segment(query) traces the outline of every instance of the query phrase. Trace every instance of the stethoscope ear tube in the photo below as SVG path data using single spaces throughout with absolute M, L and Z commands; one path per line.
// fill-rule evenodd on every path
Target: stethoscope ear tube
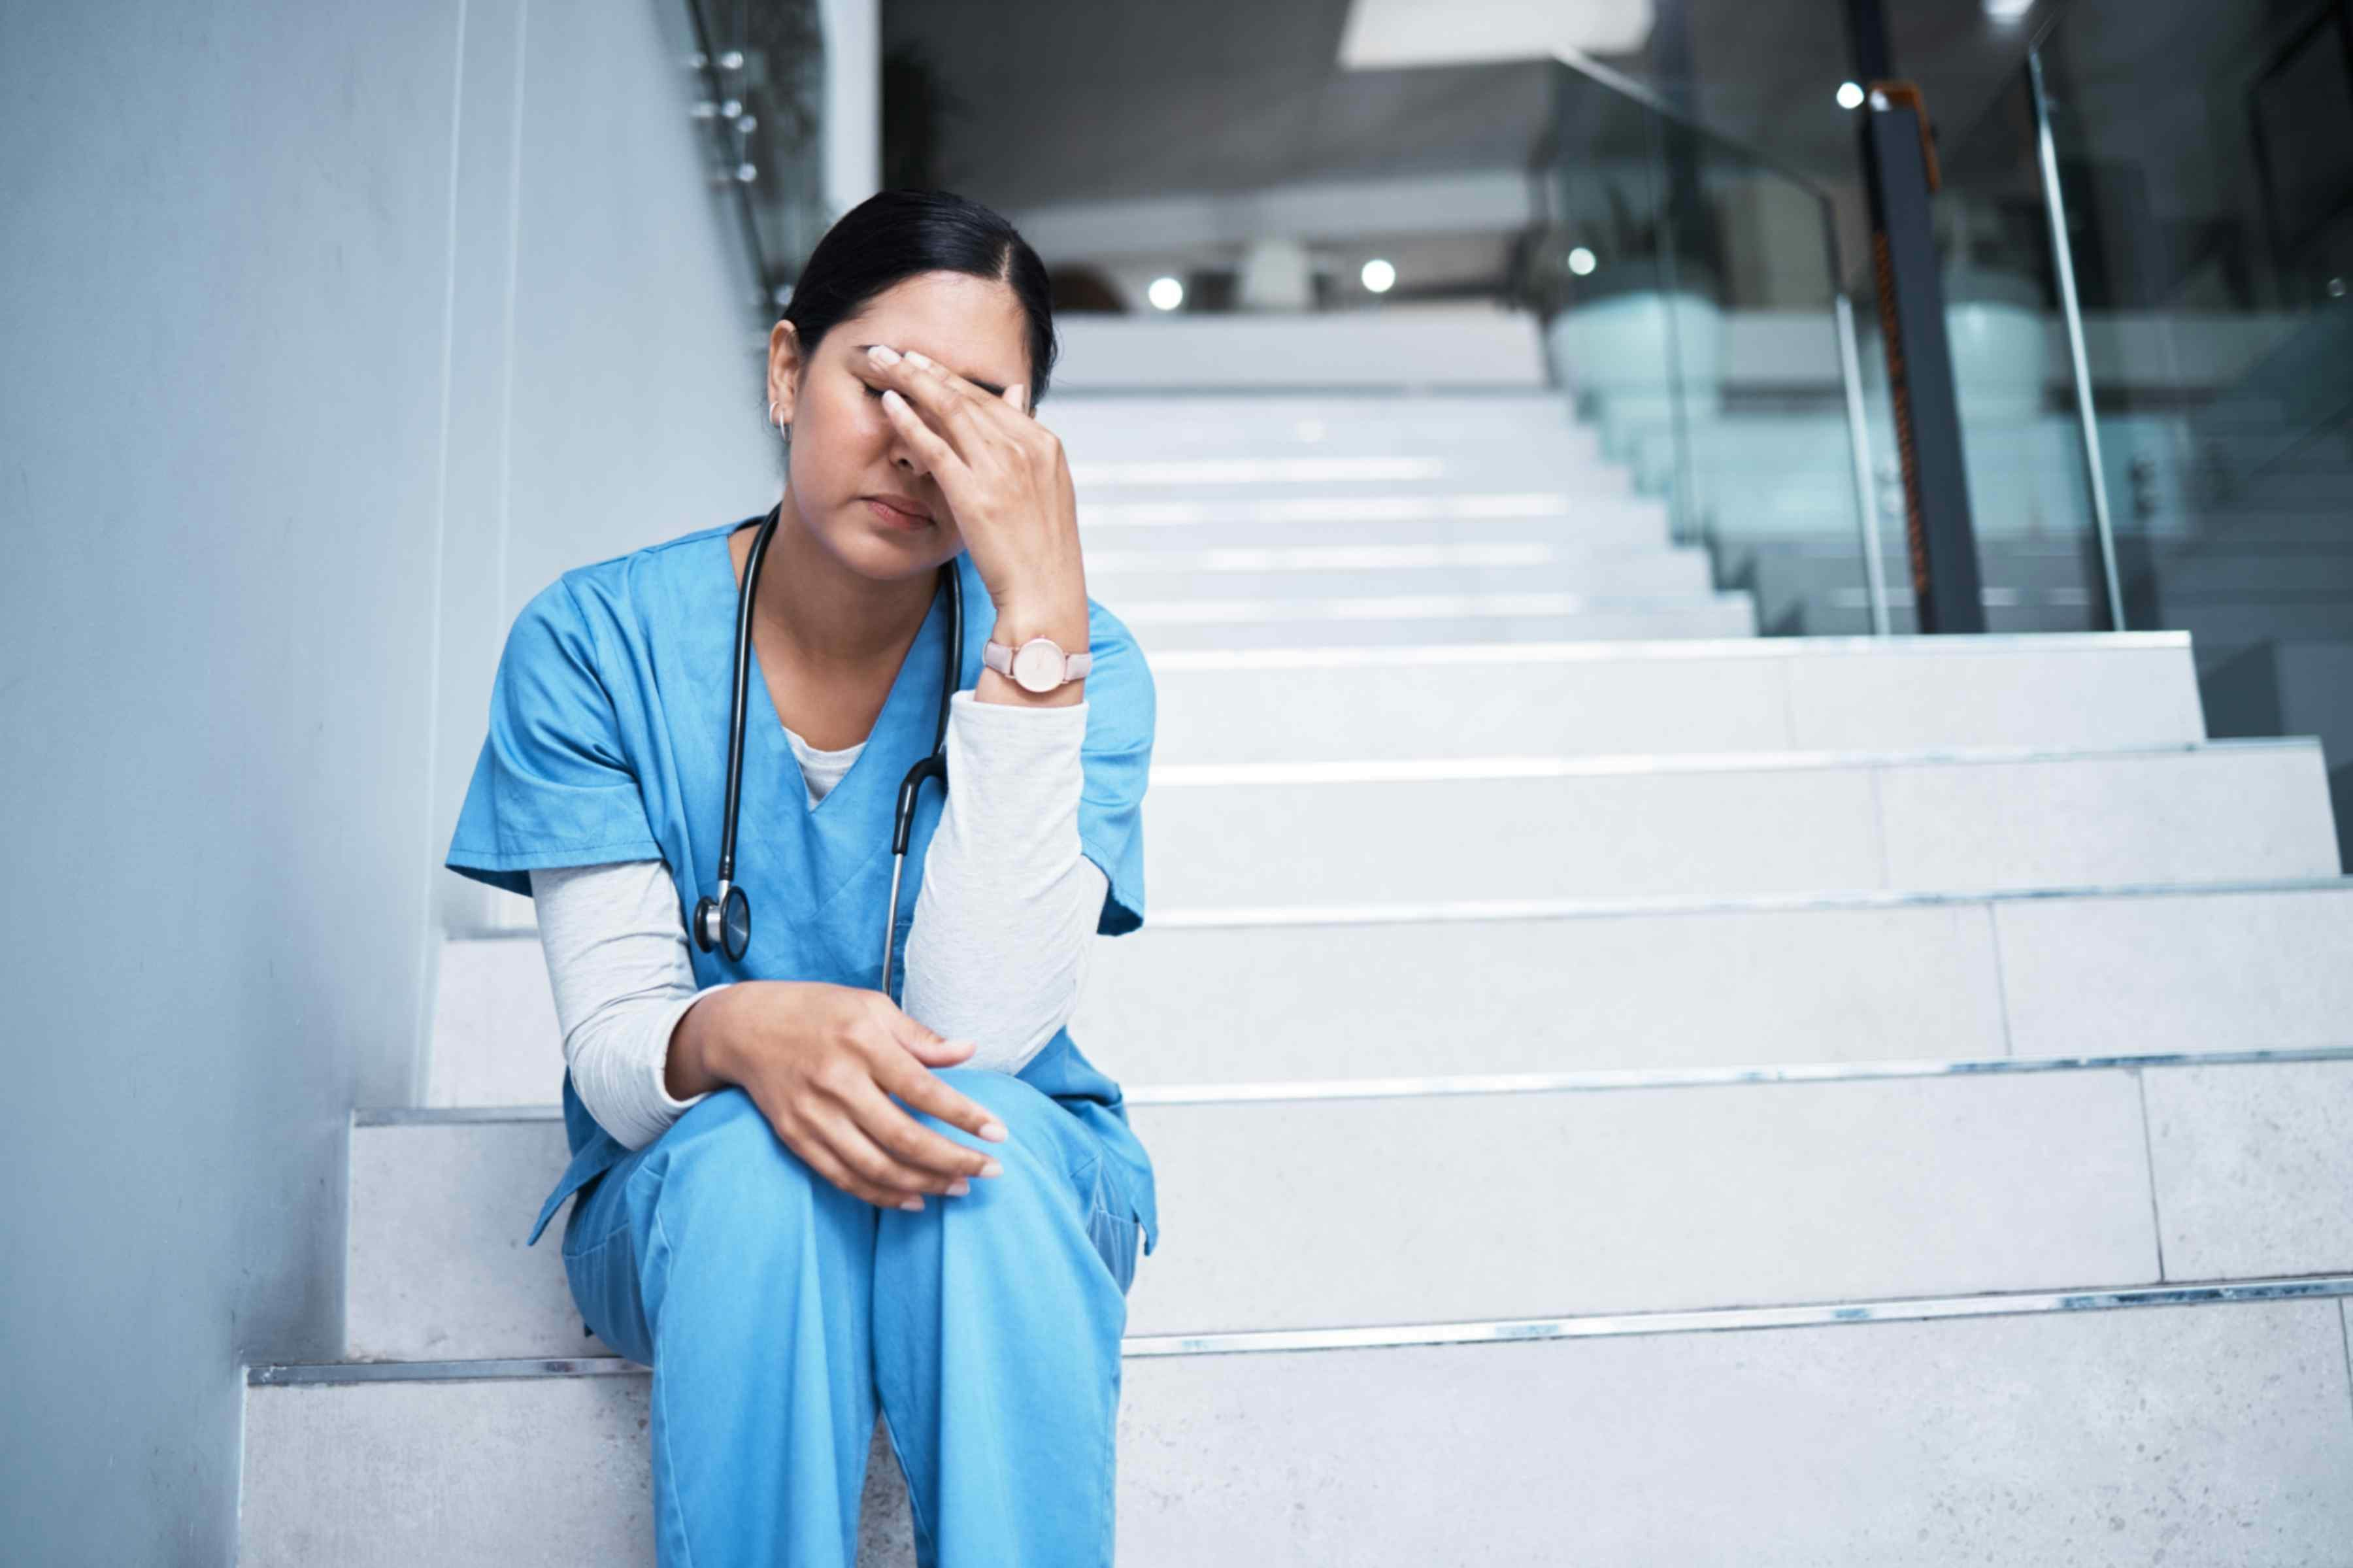
M 695 912 L 694 938 L 704 952 L 720 947 L 731 961 L 740 960 L 748 946 L 750 914 L 748 896 L 733 885 L 734 854 L 742 781 L 753 607 L 756 601 L 756 585 L 766 546 L 781 516 L 781 499 L 765 518 L 749 551 L 744 582 L 739 588 L 732 689 L 731 729 L 722 843 L 717 868 L 718 897 L 700 900 Z
M 949 620 L 944 674 L 932 754 L 914 764 L 902 781 L 895 810 L 892 846 L 893 858 L 892 877 L 884 925 L 880 989 L 890 995 L 897 910 L 905 854 L 911 841 L 914 811 L 925 779 L 937 777 L 944 795 L 947 785 L 947 765 L 944 749 L 953 695 L 960 685 L 963 637 L 962 582 L 952 559 L 939 568 L 949 592 Z

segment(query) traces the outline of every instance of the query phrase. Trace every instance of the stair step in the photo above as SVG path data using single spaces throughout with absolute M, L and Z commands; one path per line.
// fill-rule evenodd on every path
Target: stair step
M 1626 470 L 1593 457 L 1555 451 L 1546 446 L 1497 443 L 1485 449 L 1441 453 L 1413 447 L 1352 454 L 1286 452 L 1187 457 L 1156 454 L 1124 458 L 1088 458 L 1069 463 L 1081 510 L 1105 504 L 1205 500 L 1273 500 L 1314 492 L 1439 496 L 1504 489 L 1548 489 L 1579 500 L 1630 495 L 1634 489 Z
M 1131 1333 L 1181 1334 L 1574 1311 L 1637 1312 L 1855 1297 L 2133 1285 L 2353 1268 L 2353 1047 L 2306 1060 L 2241 1059 L 2153 1068 L 1978 1064 L 1945 1072 L 1693 1083 L 1611 1075 L 1539 1089 L 1424 1079 L 1388 1094 L 1349 1084 L 1292 1086 L 1279 1098 L 1161 1100 L 1131 1087 L 1128 1113 L 1154 1162 L 1165 1233 L 1129 1294 Z M 584 1339 L 556 1247 L 523 1247 L 532 1216 L 566 1160 L 560 1119 L 435 1118 L 418 1112 L 353 1127 L 346 1352 L 363 1360 L 579 1354 Z M 1378 1225 L 1332 1223 L 1372 1193 L 1381 1194 Z
M 1747 595 L 1708 592 L 1600 595 L 1550 592 L 1128 599 L 1116 610 L 1151 656 L 1168 648 L 1378 645 L 1431 642 L 1719 637 L 1747 636 L 1757 629 L 1753 605 Z
M 1217 907 L 1519 898 L 1572 891 L 1582 897 L 1729 896 L 1869 889 L 1969 891 L 2042 886 L 2128 885 L 2329 878 L 2339 866 L 2321 751 L 2307 738 L 2101 752 L 1978 751 L 1621 758 L 1512 758 L 1344 763 L 1195 764 L 1153 770 L 1145 848 L 1148 896 L 1165 907 Z
M 2353 1043 L 2353 879 L 2239 890 L 2164 889 L 2067 894 L 2046 889 L 1986 899 L 1896 895 L 1686 904 L 1658 910 L 1603 902 L 1482 906 L 1175 911 L 1129 936 L 1097 940 L 1071 1034 L 1122 1083 L 1241 1085 L 1293 1080 L 1780 1064 L 2312 1047 Z M 505 1060 L 508 1103 L 551 1102 L 563 1070 L 537 943 L 474 943 L 473 964 L 505 960 L 509 1017 L 533 996 L 546 1021 L 491 1042 L 479 1025 L 457 1036 L 459 1055 Z
M 1608 552 L 1542 542 L 1472 541 L 1459 543 L 1368 546 L 1338 544 L 1276 549 L 1166 550 L 1115 549 L 1090 552 L 1086 562 L 1087 593 L 1107 606 L 1172 600 L 1308 595 L 1321 600 L 1401 595 L 1419 596 L 1549 593 L 1603 598 L 1712 594 L 1712 569 L 1704 552 L 1694 549 L 1656 549 Z
M 1596 550 L 1664 549 L 1669 543 L 1665 511 L 1661 502 L 1633 496 L 1577 497 L 1539 488 L 1446 495 L 1387 493 L 1354 495 L 1315 494 L 1271 498 L 1107 500 L 1081 506 L 1080 525 L 1086 548 L 1264 548 L 1316 545 L 1419 545 L 1454 542 L 1518 542 Z
M 1086 987 L 1069 1027 L 1098 1066 L 1124 1083 L 1240 1085 L 1289 1080 L 1807 1063 L 2302 1048 L 2344 1044 L 2353 1008 L 2353 880 L 2235 889 L 2035 890 L 1980 899 L 1894 893 L 1657 904 L 1558 900 L 1520 903 L 1158 911 L 1140 932 L 1095 942 Z M 564 1064 L 541 946 L 529 933 L 444 943 L 427 1106 L 544 1107 L 556 1100 Z
M 1444 396 L 1264 395 L 1240 397 L 1131 395 L 1103 396 L 1055 391 L 1040 417 L 1082 460 L 1131 460 L 1177 458 L 1392 454 L 1403 450 L 1476 455 L 1497 449 L 1541 447 L 1561 459 L 1590 463 L 1601 457 L 1598 432 L 1573 420 L 1567 399 L 1550 389 L 1522 394 L 1449 395 Z
M 1758 638 L 1641 644 L 1518 643 L 1340 648 L 1170 650 L 1152 657 L 1157 700 L 1156 764 L 1542 753 L 1575 755 L 2023 745 L 2103 747 L 2193 742 L 2205 738 L 2189 639 L 2176 633 L 2116 635 L 1942 637 L 1887 642 L 1866 638 Z
M 1056 323 L 1060 347 L 1053 384 L 1073 392 L 1198 392 L 1335 395 L 1397 394 L 1399 366 L 1409 366 L 1417 388 L 1464 388 L 1469 397 L 1495 392 L 1559 398 L 1546 384 L 1546 355 L 1533 317 L 1489 309 L 1437 306 L 1357 312 L 1251 310 L 1144 317 L 1069 312 Z
M 1769 1542 L 1776 1559 L 1831 1568 L 2040 1562 L 2124 1568 L 2157 1562 L 2330 1561 L 2353 1533 L 2353 1427 L 2342 1277 L 2220 1291 L 2089 1293 L 1852 1304 L 1665 1320 L 1441 1325 L 1194 1344 L 1132 1341 L 1124 1366 L 1117 1477 L 1119 1558 L 1133 1568 L 1275 1561 L 1411 1568 L 1440 1562 L 1550 1565 L 1571 1541 L 1578 1562 L 1628 1563 L 1721 1561 L 1726 1542 Z M 242 1568 L 652 1563 L 649 1374 L 618 1363 L 256 1370 L 247 1394 Z M 914 1562 L 903 1487 L 879 1424 L 867 1467 L 860 1568 L 906 1568 Z

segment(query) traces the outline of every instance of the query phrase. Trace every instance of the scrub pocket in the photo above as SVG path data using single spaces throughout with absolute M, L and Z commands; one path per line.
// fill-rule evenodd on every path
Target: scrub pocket
M 619 1189 L 606 1180 L 613 1172 L 603 1173 L 580 1194 L 563 1237 L 563 1258 L 572 1294 L 586 1327 L 615 1352 L 643 1365 L 652 1365 L 651 1335 L 644 1316 L 628 1208 Z
M 1090 1238 L 1124 1297 L 1130 1291 L 1137 1263 L 1141 1237 L 1141 1222 L 1130 1213 L 1123 1193 L 1107 1179 L 1103 1166 L 1099 1164 L 1089 1208 L 1088 1226 Z

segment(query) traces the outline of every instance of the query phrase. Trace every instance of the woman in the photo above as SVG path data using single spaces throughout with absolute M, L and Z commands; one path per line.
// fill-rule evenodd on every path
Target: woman
M 535 900 L 567 1058 L 563 1102 L 573 1158 L 530 1236 L 575 1191 L 562 1251 L 586 1326 L 653 1371 L 651 1435 L 658 1557 L 665 1565 L 851 1562 L 877 1401 L 912 1497 L 918 1560 L 931 1565 L 1109 1563 L 1121 1343 L 1137 1247 L 1156 1244 L 1155 1181 L 1115 1083 L 1091 1065 L 1065 1029 L 1092 935 L 1134 930 L 1143 917 L 1140 815 L 1155 718 L 1151 677 L 1127 629 L 1085 596 L 1071 479 L 1058 441 L 1030 416 L 1056 353 L 1043 266 L 1002 217 L 948 194 L 885 192 L 844 216 L 818 244 L 769 343 L 770 419 L 788 439 L 785 493 L 768 516 L 698 531 L 564 574 L 521 611 L 501 660 L 486 739 L 446 864 Z M 737 605 L 755 535 L 768 534 L 754 601 L 734 882 L 755 900 L 747 948 L 692 929 L 698 905 L 714 897 L 729 761 Z M 949 657 L 958 670 L 945 730 L 948 789 L 919 795 L 894 930 L 904 983 L 881 990 L 900 781 L 933 750 Z M 955 586 L 969 609 L 951 656 Z

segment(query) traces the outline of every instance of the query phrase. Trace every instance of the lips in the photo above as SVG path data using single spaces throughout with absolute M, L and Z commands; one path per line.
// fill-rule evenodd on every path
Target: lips
M 934 521 L 929 509 L 911 497 L 893 495 L 870 495 L 862 498 L 884 516 L 885 521 L 895 521 L 907 526 L 916 526 Z

